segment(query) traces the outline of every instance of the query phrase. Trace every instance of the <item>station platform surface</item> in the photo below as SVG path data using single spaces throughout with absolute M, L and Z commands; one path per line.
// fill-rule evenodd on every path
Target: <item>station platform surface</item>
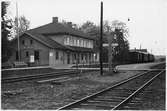
M 151 66 L 152 66 L 156 65 L 161 64 L 166 62 L 155 62 L 153 63 L 147 63 L 133 64 L 119 65 L 115 67 L 117 71 L 118 70 L 149 70 Z M 71 66 L 75 66 L 75 64 L 68 64 L 70 65 L 66 64 L 68 65 L 61 64 L 63 65 L 49 66 L 45 66 L 31 67 L 17 68 L 3 69 L 1 69 L 1 71 L 12 70 L 19 70 L 30 69 L 34 69 L 47 68 L 60 69 L 78 69 L 76 68 Z M 79 69 L 92 70 L 100 70 L 100 68 L 77 68 Z M 104 70 L 108 70 L 108 68 L 103 68 Z

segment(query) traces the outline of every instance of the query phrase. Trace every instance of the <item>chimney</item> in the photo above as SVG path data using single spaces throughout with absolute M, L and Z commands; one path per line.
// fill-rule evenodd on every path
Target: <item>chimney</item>
M 53 23 L 58 23 L 58 17 L 53 17 L 52 20 Z
M 67 22 L 68 25 L 71 29 L 72 27 L 72 22 Z

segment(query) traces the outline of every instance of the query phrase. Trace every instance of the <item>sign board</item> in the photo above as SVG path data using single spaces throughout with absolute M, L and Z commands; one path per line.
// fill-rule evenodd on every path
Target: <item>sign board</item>
M 53 56 L 53 52 L 50 52 L 49 55 L 52 56 Z
M 118 46 L 118 44 L 116 43 L 112 43 L 111 46 L 114 47 Z M 105 47 L 109 46 L 109 44 L 103 44 L 103 47 Z
M 30 63 L 33 63 L 34 61 L 34 55 L 30 55 Z
M 103 47 L 109 46 L 109 44 L 103 44 Z
M 114 47 L 118 46 L 118 43 L 114 43 L 110 45 L 112 45 L 112 47 Z

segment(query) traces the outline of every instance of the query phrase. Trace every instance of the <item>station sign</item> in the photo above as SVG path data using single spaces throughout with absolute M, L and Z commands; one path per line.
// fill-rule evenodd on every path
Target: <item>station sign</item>
M 30 55 L 30 63 L 33 63 L 34 61 L 34 55 Z
M 114 47 L 118 46 L 118 43 L 112 43 L 111 46 Z M 103 47 L 105 47 L 109 46 L 109 44 L 103 44 Z

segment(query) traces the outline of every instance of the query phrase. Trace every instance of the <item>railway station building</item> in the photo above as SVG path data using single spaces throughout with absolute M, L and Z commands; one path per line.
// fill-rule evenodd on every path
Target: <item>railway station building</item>
M 20 51 L 20 60 L 23 61 L 28 64 L 29 63 L 33 63 L 35 67 L 36 66 L 47 65 L 54 66 L 62 64 L 89 64 L 93 62 L 98 62 L 99 60 L 99 55 L 98 51 L 95 50 L 94 45 L 95 39 L 91 37 L 83 32 L 72 27 L 72 22 L 68 22 L 67 24 L 63 24 L 58 22 L 58 17 L 53 17 L 51 23 L 32 29 L 29 30 L 25 32 L 19 37 Z M 15 39 L 12 44 L 14 49 L 13 52 L 12 56 L 9 61 L 11 62 L 18 61 L 19 57 L 18 50 L 18 43 L 17 39 Z

